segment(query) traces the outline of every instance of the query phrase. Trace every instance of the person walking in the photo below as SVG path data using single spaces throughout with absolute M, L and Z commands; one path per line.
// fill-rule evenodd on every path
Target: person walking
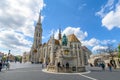
M 10 68 L 10 63 L 8 61 L 6 64 L 6 70 L 9 70 Z
M 107 65 L 109 69 L 109 71 L 112 71 L 112 66 L 109 62 Z
M 42 69 L 44 69 L 44 65 L 46 64 L 42 63 Z
M 0 62 L 0 71 L 1 73 L 2 66 L 2 62 Z
M 67 61 L 66 66 L 66 71 L 69 71 L 69 63 Z
M 60 70 L 59 71 L 60 68 L 60 64 L 61 66 L 60 62 L 57 63 L 58 73 Z
M 101 63 L 102 70 L 105 70 L 105 64 L 103 63 Z

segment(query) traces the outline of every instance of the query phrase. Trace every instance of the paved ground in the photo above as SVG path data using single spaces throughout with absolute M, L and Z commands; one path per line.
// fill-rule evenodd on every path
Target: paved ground
M 0 80 L 120 80 L 120 71 L 119 69 L 115 70 L 114 70 L 111 72 L 107 69 L 104 71 L 101 70 L 101 68 L 93 67 L 94 68 L 88 67 L 86 68 L 90 70 L 91 71 L 86 73 L 82 74 L 84 73 L 74 74 L 63 74 L 49 73 L 43 72 L 40 64 L 36 64 L 24 63 L 26 64 L 22 63 L 23 64 L 18 63 L 14 64 L 16 63 L 11 63 L 11 69 L 8 71 L 4 70 L 1 72 L 0 73 Z

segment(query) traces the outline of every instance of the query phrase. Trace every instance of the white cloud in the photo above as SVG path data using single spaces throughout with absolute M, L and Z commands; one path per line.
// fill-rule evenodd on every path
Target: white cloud
M 92 50 L 93 52 L 98 50 L 102 50 L 107 49 L 107 46 L 103 46 L 97 45 L 93 47 Z
M 20 54 L 25 51 L 28 51 L 30 49 L 32 42 L 27 38 L 32 38 L 34 34 L 34 21 L 38 19 L 39 11 L 43 9 L 46 5 L 45 5 L 43 0 L 4 0 L 0 1 L 0 34 L 1 32 L 0 37 L 0 51 L 3 52 L 7 52 L 4 50 L 8 50 L 10 49 L 12 50 L 14 54 Z M 42 20 L 44 17 L 45 16 L 42 16 Z
M 107 14 L 106 15 L 102 20 L 102 26 L 104 26 L 109 30 L 114 29 L 112 28 L 116 27 L 120 28 L 120 5 L 118 6 L 117 7 L 115 11 L 111 11 Z
M 117 41 L 115 40 L 104 40 L 100 41 L 100 44 L 104 45 L 109 44 L 111 44 L 109 43 L 113 44 Z
M 114 5 L 114 0 L 108 0 L 108 1 L 105 5 L 100 8 L 102 9 L 95 14 L 97 15 L 101 15 L 99 16 L 104 17 L 106 14 L 106 10 L 112 10 L 114 8 L 113 3 Z
M 83 45 L 93 47 L 97 45 L 106 45 L 110 43 L 113 44 L 117 41 L 115 40 L 99 40 L 95 38 L 91 38 L 90 40 L 86 40 L 82 41 L 82 43 Z
M 85 3 L 81 5 L 78 7 L 78 10 L 81 10 L 86 6 L 88 5 Z
M 67 27 L 62 31 L 61 32 L 62 35 L 66 34 L 65 35 L 75 34 L 76 36 L 80 41 L 84 39 L 88 36 L 88 33 L 86 31 L 84 32 L 79 28 L 81 27 L 74 28 L 76 27 L 68 27 L 70 26 Z M 53 34 L 53 32 L 54 32 L 54 37 L 57 39 L 58 39 L 58 36 L 59 30 L 58 28 L 55 32 L 53 30 L 52 29 L 51 34 Z
M 81 27 L 74 28 L 76 27 L 68 27 L 64 29 L 62 33 L 63 34 L 70 35 L 71 34 L 75 34 L 80 41 L 84 39 L 85 39 L 86 36 L 87 38 L 88 34 L 86 31 L 84 32 L 79 28 Z
M 108 0 L 107 4 L 103 6 L 102 7 L 100 11 L 96 13 L 96 14 L 101 16 L 102 20 L 102 26 L 106 27 L 108 30 L 111 30 L 116 27 L 119 28 L 120 28 L 120 0 L 118 1 L 119 2 L 115 4 L 114 0 Z
M 59 29 L 57 29 L 54 34 L 55 39 L 58 39 Z M 62 31 L 61 32 L 62 34 Z
M 18 51 L 19 53 L 23 53 L 21 52 L 29 50 L 31 45 L 32 45 L 32 42 L 28 40 L 25 39 L 25 36 L 12 30 L 7 31 L 9 30 L 4 30 L 6 31 L 1 31 L 0 40 L 1 38 L 0 44 L 1 46 L 0 47 L 1 49 L 5 49 L 9 50 L 9 49 L 14 51 Z
M 34 23 L 33 21 L 37 19 L 38 19 L 38 14 L 40 10 L 42 10 L 45 5 L 43 1 L 44 0 L 36 0 L 38 1 L 30 0 L 14 0 L 16 1 L 10 0 L 3 0 L 5 1 L 1 1 L 0 6 L 0 11 L 1 9 L 0 14 L 1 14 L 0 17 L 1 17 L 0 20 L 0 24 L 1 24 L 0 28 L 3 27 L 6 29 L 13 29 L 22 33 L 27 36 L 31 36 L 29 37 L 33 36 L 34 28 Z
M 91 46 L 92 47 L 98 45 L 100 41 L 95 38 L 93 38 L 89 40 L 82 41 L 82 44 L 86 46 Z
M 113 44 L 117 41 L 115 40 L 99 40 L 95 38 L 91 38 L 90 40 L 86 40 L 82 41 L 82 45 L 89 47 L 90 47 L 93 52 L 98 51 L 96 50 L 100 50 L 107 49 L 107 45 L 110 43 Z

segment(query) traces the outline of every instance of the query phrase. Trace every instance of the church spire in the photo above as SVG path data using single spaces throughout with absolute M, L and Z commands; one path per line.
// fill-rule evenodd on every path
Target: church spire
M 41 18 L 41 14 L 39 14 L 38 22 L 37 23 L 35 28 L 34 37 L 34 44 L 33 42 L 34 48 L 38 48 L 39 45 L 42 44 L 42 27 Z
M 36 27 L 37 27 L 41 30 L 39 31 L 42 31 L 42 27 L 41 18 L 41 13 L 40 11 L 38 21 Z
M 61 29 L 59 29 L 59 34 L 58 35 L 60 41 L 61 38 Z
M 41 13 L 40 11 L 39 16 L 37 24 L 41 24 Z

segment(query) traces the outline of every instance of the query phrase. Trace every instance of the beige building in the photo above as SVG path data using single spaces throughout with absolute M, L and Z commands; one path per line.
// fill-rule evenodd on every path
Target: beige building
M 92 64 L 94 66 L 98 66 L 102 63 L 103 63 L 107 66 L 105 67 L 109 67 L 107 65 L 108 63 L 115 64 L 116 68 L 120 68 L 120 58 L 118 58 L 118 53 L 116 52 L 114 52 L 114 62 L 112 62 L 112 60 L 111 56 L 107 53 L 101 54 L 97 54 L 91 55 L 89 61 L 88 59 L 89 64 Z
M 81 42 L 78 39 L 74 34 L 68 35 L 66 37 L 65 33 L 62 37 L 61 32 L 59 29 L 58 39 L 55 39 L 54 37 L 54 33 L 46 43 L 42 44 L 42 27 L 40 15 L 38 21 L 38 22 L 35 28 L 34 39 L 33 45 L 32 45 L 30 53 L 31 55 L 31 60 L 34 64 L 35 63 L 41 62 L 47 65 L 47 70 L 50 71 L 58 71 L 58 64 L 63 68 L 67 66 L 68 63 L 69 68 L 72 68 L 68 71 L 72 72 L 73 71 L 71 70 L 79 72 L 81 71 L 85 71 L 85 65 L 88 64 L 88 60 L 90 55 L 91 55 L 91 51 L 86 47 L 85 46 L 81 46 Z M 74 70 L 73 69 L 74 67 Z
M 29 58 L 30 54 L 26 52 L 24 52 L 22 58 L 22 62 L 29 62 L 30 59 Z

